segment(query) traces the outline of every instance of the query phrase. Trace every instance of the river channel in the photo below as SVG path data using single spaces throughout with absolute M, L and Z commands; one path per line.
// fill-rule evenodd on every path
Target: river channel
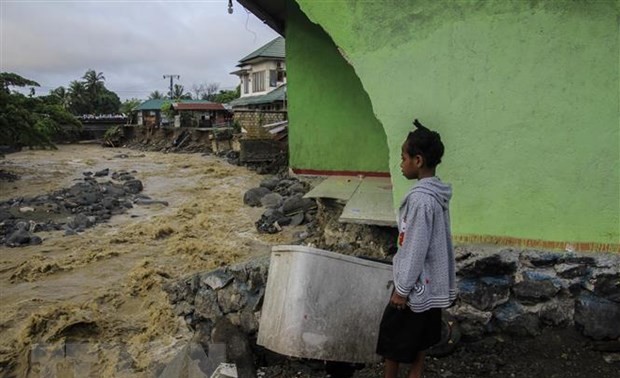
M 151 376 L 191 340 L 191 334 L 181 319 L 175 316 L 162 287 L 168 281 L 269 252 L 272 245 L 286 242 L 294 230 L 274 235 L 258 234 L 253 223 L 260 217 L 261 209 L 244 206 L 242 199 L 245 191 L 258 185 L 263 178 L 243 167 L 235 166 L 215 157 L 198 154 L 171 154 L 104 148 L 93 145 L 65 145 L 54 151 L 25 151 L 8 155 L 0 161 L 0 168 L 21 177 L 15 182 L 0 181 L 0 200 L 40 195 L 68 187 L 86 171 L 94 172 L 102 169 L 135 171 L 134 176 L 144 183 L 144 195 L 169 203 L 135 207 L 77 235 L 67 236 L 61 231 L 38 233 L 43 239 L 43 244 L 16 248 L 0 247 L 0 376 L 110 376 Z M 71 357 L 89 361 L 80 374 L 67 360 Z M 63 350 L 65 359 L 55 360 L 58 350 Z

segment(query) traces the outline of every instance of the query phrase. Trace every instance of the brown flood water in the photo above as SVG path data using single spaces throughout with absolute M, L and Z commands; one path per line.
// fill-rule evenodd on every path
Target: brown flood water
M 118 170 L 137 171 L 134 176 L 143 181 L 145 194 L 156 200 L 168 201 L 169 205 L 136 206 L 126 214 L 113 217 L 109 223 L 100 224 L 76 236 L 63 236 L 62 232 L 38 233 L 44 240 L 42 245 L 19 248 L 0 247 L 0 376 L 107 376 L 150 376 L 190 341 L 192 336 L 181 319 L 174 315 L 161 285 L 167 281 L 269 252 L 271 245 L 286 243 L 297 229 L 291 228 L 278 235 L 261 235 L 256 232 L 254 225 L 262 210 L 243 206 L 243 193 L 260 182 L 262 177 L 242 167 L 236 167 L 214 157 L 197 154 L 169 154 L 105 148 L 91 145 L 67 145 L 56 151 L 26 151 L 9 155 L 0 161 L 0 168 L 19 175 L 21 179 L 12 183 L 0 182 L 0 200 L 21 196 L 36 196 L 71 185 L 84 172 L 109 168 L 111 173 Z M 81 362 L 82 366 L 71 365 L 69 357 Z M 128 158 L 118 158 L 118 154 L 127 154 Z M 59 350 L 64 357 L 58 358 Z

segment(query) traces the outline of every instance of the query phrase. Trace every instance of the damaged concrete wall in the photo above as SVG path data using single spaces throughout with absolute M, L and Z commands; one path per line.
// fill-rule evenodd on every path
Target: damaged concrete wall
M 381 125 L 372 112 L 372 105 L 359 80 L 352 69 L 338 52 L 335 45 L 320 27 L 309 22 L 296 6 L 290 6 L 287 27 L 287 43 L 286 48 L 288 81 L 290 166 L 295 169 L 304 169 L 336 171 L 388 172 L 388 153 L 385 135 Z M 288 40 L 294 41 L 290 46 Z
M 304 14 L 326 32 L 350 63 L 368 95 L 375 115 L 385 130 L 389 152 L 389 165 L 394 185 L 394 201 L 398 202 L 411 183 L 404 181 L 399 171 L 400 148 L 414 117 L 440 132 L 448 150 L 437 174 L 454 185 L 453 230 L 458 241 L 513 243 L 563 249 L 570 242 L 576 249 L 618 251 L 620 236 L 620 180 L 618 166 L 620 131 L 618 126 L 619 80 L 619 41 L 618 24 L 619 6 L 617 1 L 506 1 L 450 2 L 425 0 L 380 2 L 296 0 Z M 297 33 L 293 22 L 287 37 L 287 49 L 294 61 L 295 54 L 315 42 L 317 32 Z M 328 68 L 316 65 L 303 70 L 320 78 Z M 303 81 L 302 71 L 291 68 L 291 89 L 295 80 Z M 324 91 L 325 101 L 338 103 L 340 96 Z M 293 150 L 301 146 L 293 144 L 290 152 L 299 158 L 303 154 Z M 316 142 L 313 138 L 304 141 L 308 149 Z M 382 158 L 368 155 L 367 160 Z

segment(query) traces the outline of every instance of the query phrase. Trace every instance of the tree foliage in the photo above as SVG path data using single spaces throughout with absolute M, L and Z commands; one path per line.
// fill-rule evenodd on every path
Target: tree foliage
M 170 97 L 174 100 L 191 100 L 192 98 L 191 93 L 187 92 L 185 92 L 185 89 L 183 85 L 178 84 L 174 84 L 173 89 L 171 97 L 169 92 L 169 97 Z
M 54 148 L 54 140 L 65 137 L 81 129 L 81 124 L 75 117 L 65 110 L 58 96 L 28 97 L 15 91 L 10 91 L 10 87 L 38 86 L 37 83 L 13 73 L 1 73 L 0 78 L 3 89 L 0 93 L 0 144 L 18 148 L 25 147 L 33 147 Z
M 133 99 L 128 99 L 123 102 L 120 108 L 121 112 L 122 113 L 126 115 L 129 124 L 133 124 L 135 115 L 135 111 L 138 106 L 142 103 L 142 101 L 136 98 L 131 98 Z
M 164 99 L 164 94 L 158 91 L 158 90 L 154 90 L 156 91 L 151 92 L 149 96 L 148 97 L 149 100 L 154 99 Z
M 82 80 L 75 80 L 71 82 L 67 91 L 67 109 L 76 115 L 95 114 L 115 114 L 119 112 L 121 103 L 120 99 L 117 94 L 109 90 L 105 86 L 105 77 L 102 72 L 97 72 L 90 68 L 82 77 Z M 61 95 L 63 86 L 53 90 L 52 94 L 57 95 Z
M 220 90 L 219 93 L 214 96 L 212 101 L 220 103 L 226 103 L 231 102 L 231 101 L 240 97 L 240 86 L 237 86 L 235 90 Z

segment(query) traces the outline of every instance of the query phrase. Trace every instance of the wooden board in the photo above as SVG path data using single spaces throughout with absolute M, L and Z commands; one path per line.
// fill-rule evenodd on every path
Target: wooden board
M 363 179 L 357 189 L 350 198 L 345 207 L 339 221 L 345 223 L 354 223 L 375 225 L 388 226 L 396 226 L 396 214 L 393 208 L 392 191 L 391 182 L 389 178 L 378 178 L 368 177 Z
M 362 181 L 360 178 L 349 176 L 330 176 L 324 180 L 304 196 L 306 198 L 328 198 L 348 201 L 356 190 Z

